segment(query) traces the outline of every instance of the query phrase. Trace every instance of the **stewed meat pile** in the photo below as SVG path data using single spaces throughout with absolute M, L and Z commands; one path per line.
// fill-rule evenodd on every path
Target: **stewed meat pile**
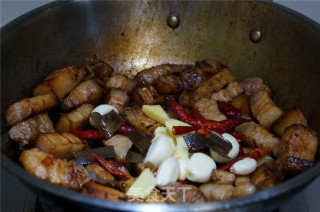
M 239 197 L 273 187 L 285 180 L 297 175 L 313 166 L 318 148 L 318 140 L 316 132 L 311 129 L 301 110 L 296 107 L 286 111 L 279 108 L 273 100 L 271 89 L 258 76 L 238 81 L 230 68 L 216 61 L 208 60 L 197 61 L 192 65 L 164 64 L 148 68 L 139 72 L 134 76 L 121 74 L 103 60 L 95 58 L 82 68 L 70 66 L 55 71 L 34 88 L 32 97 L 25 98 L 13 104 L 6 110 L 5 117 L 10 129 L 8 133 L 10 139 L 18 143 L 23 150 L 20 156 L 21 163 L 26 170 L 41 179 L 94 197 L 117 201 L 179 204 L 221 200 Z M 59 110 L 60 117 L 54 117 Z

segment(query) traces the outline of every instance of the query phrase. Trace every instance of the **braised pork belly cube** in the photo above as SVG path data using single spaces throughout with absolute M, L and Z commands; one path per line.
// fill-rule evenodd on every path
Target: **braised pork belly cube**
M 243 90 L 239 84 L 238 82 L 230 82 L 226 88 L 222 89 L 218 92 L 212 94 L 211 98 L 217 101 L 219 101 L 218 100 L 227 102 L 232 100 L 234 98 L 242 94 Z
M 225 184 L 229 185 L 233 183 L 235 181 L 236 177 L 234 174 L 228 171 L 216 169 L 212 171 L 212 180 L 214 183 L 221 184 Z
M 105 99 L 104 98 L 104 103 L 110 105 L 114 106 L 119 112 L 122 112 L 123 110 L 128 104 L 130 100 L 130 98 L 126 91 L 120 89 L 116 89 L 114 88 L 109 90 Z
M 266 163 L 264 163 L 256 168 L 256 169 L 250 176 L 252 184 L 256 186 L 257 190 L 265 190 L 265 189 L 273 187 L 276 183 L 273 172 L 272 171 Z
M 171 198 L 167 198 L 166 202 L 169 203 L 173 204 L 192 203 L 198 203 L 205 202 L 208 200 L 207 199 L 204 194 L 203 194 L 199 188 L 193 185 L 187 184 L 183 184 L 176 182 L 171 183 L 167 184 L 166 188 L 168 189 L 168 192 L 171 192 Z M 187 192 L 191 195 L 184 195 L 184 192 Z
M 181 80 L 177 75 L 172 74 L 170 75 L 158 76 L 156 83 L 157 91 L 162 94 L 168 94 L 180 92 L 183 89 Z
M 56 130 L 59 132 L 70 132 L 73 130 L 71 129 L 77 130 L 81 130 L 89 123 L 89 119 L 90 115 L 94 108 L 94 106 L 89 104 L 83 104 L 80 106 L 68 113 L 62 114 L 57 122 L 56 126 Z
M 198 188 L 201 190 L 201 191 L 205 196 L 207 200 L 218 201 L 222 200 L 231 199 L 232 198 L 234 194 L 235 188 L 233 185 L 224 184 L 220 184 L 210 183 L 211 182 L 203 184 Z
M 30 117 L 39 113 L 44 112 L 53 108 L 57 106 L 59 102 L 55 94 L 51 92 L 48 93 L 43 95 L 23 99 L 18 102 L 15 103 L 8 107 L 8 108 L 5 112 L 5 117 L 8 124 L 10 126 L 22 121 Z
M 133 90 L 132 96 L 134 103 L 140 106 L 145 105 L 153 105 L 161 103 L 163 103 L 165 99 L 164 100 L 164 96 L 160 95 L 155 87 L 151 86 L 146 86 L 148 87 L 138 87 Z
M 276 135 L 280 137 L 282 136 L 285 130 L 285 128 L 293 124 L 301 124 L 307 126 L 308 126 L 308 124 L 306 119 L 302 113 L 299 108 L 295 108 L 286 112 L 273 124 L 272 128 L 271 128 Z
M 40 151 L 36 148 L 31 148 L 33 149 L 27 149 L 23 150 L 22 154 L 20 155 L 19 160 L 22 164 L 25 169 L 26 170 L 39 178 L 44 180 L 50 177 L 50 171 L 52 164 L 54 164 L 55 159 L 53 155 Z
M 120 89 L 129 93 L 134 89 L 135 85 L 135 81 L 131 79 L 124 75 L 119 74 L 115 74 L 108 79 L 107 84 L 107 88 L 110 89 Z
M 54 92 L 60 101 L 75 87 L 89 75 L 92 73 L 87 69 L 79 69 L 73 66 L 69 66 L 69 67 L 64 68 L 56 71 L 52 73 L 41 83 L 36 87 L 33 91 L 34 96 L 43 95 L 51 92 L 52 91 Z
M 132 106 L 134 107 L 128 107 L 124 108 L 124 113 L 126 116 L 126 120 L 129 124 L 135 128 L 140 132 L 141 132 L 152 135 L 156 128 L 161 126 L 161 124 L 146 116 L 142 111 L 141 107 L 137 106 Z
M 195 62 L 196 68 L 200 69 L 206 76 L 208 76 L 212 75 L 216 73 L 222 68 L 222 64 L 217 61 L 213 60 L 200 60 L 202 61 L 197 61 Z
M 248 99 L 247 95 L 243 93 L 236 97 L 232 99 L 232 101 L 230 102 L 232 106 L 233 106 L 241 111 L 241 114 L 249 114 L 250 111 L 249 106 Z
M 222 113 L 220 111 L 218 107 L 218 105 L 216 101 L 212 99 L 208 99 L 204 98 L 202 99 L 196 103 L 195 103 L 193 108 L 198 111 L 199 111 L 202 116 L 207 119 L 212 120 L 219 121 L 227 119 L 227 117 Z
M 318 145 L 318 141 L 316 133 L 311 129 L 301 124 L 295 124 L 286 128 L 281 140 L 281 143 L 279 147 L 279 152 L 277 160 L 275 162 L 275 169 L 278 179 L 288 178 L 296 175 L 304 171 L 313 166 Z
M 39 136 L 36 141 L 36 147 L 40 150 L 47 153 L 52 155 L 58 158 L 69 158 L 71 157 L 73 152 L 81 151 L 82 150 L 88 147 L 87 143 L 71 133 L 44 133 Z
M 116 154 L 115 158 L 118 163 L 123 164 L 126 157 L 127 153 L 132 146 L 132 142 L 128 137 L 121 135 L 118 134 L 111 137 L 110 139 L 101 141 L 103 142 L 105 146 L 113 146 Z
M 141 87 L 143 86 L 150 85 L 156 85 L 157 78 L 160 76 L 176 73 L 180 73 L 181 72 L 185 69 L 188 68 L 193 67 L 192 65 L 188 65 L 170 64 L 163 64 L 156 66 L 146 69 L 145 69 L 140 72 L 136 74 L 135 79 L 137 81 L 137 85 Z
M 89 164 L 86 167 L 86 169 L 90 177 L 95 181 L 103 185 L 105 185 L 114 186 L 116 183 L 116 178 L 109 172 L 100 166 L 98 163 L 94 162 Z
M 101 185 L 92 181 L 89 182 L 83 185 L 82 193 L 94 197 L 102 199 L 117 201 L 126 201 L 127 199 L 126 195 L 122 192 L 116 189 L 109 187 Z
M 117 181 L 115 187 L 116 185 L 116 188 L 123 192 L 127 192 L 128 190 L 135 181 L 137 179 L 133 177 L 128 178 L 130 179 L 123 180 L 119 180 Z
M 234 193 L 233 192 L 233 197 L 239 197 L 255 193 L 256 192 L 256 188 L 252 183 L 248 183 L 246 184 L 242 184 L 235 186 Z
M 192 68 L 188 68 L 179 73 L 179 78 L 180 76 L 181 83 L 184 89 L 188 90 L 192 90 L 198 88 L 205 79 L 205 75 L 203 73 L 200 69 Z
M 101 86 L 94 80 L 88 80 L 81 83 L 71 91 L 69 95 L 64 99 L 62 103 L 62 107 L 64 111 L 69 111 L 85 103 L 89 104 L 96 105 L 100 102 L 103 94 L 103 90 Z
M 274 104 L 267 91 L 261 90 L 256 92 L 255 92 L 250 96 L 249 101 L 250 108 L 253 115 L 258 121 L 261 126 L 265 128 L 269 128 L 283 113 L 283 111 Z
M 80 190 L 84 184 L 90 180 L 90 176 L 88 174 L 86 170 L 83 166 L 78 166 L 73 159 L 69 161 L 65 159 L 56 158 L 52 155 L 39 150 L 38 148 L 34 148 L 30 149 L 25 149 L 20 156 L 19 159 L 22 164 L 27 171 L 32 174 L 43 180 L 47 180 L 52 183 L 64 186 L 64 187 L 76 190 Z
M 103 61 L 101 61 L 91 66 L 91 68 L 96 78 L 94 79 L 98 82 L 105 87 L 107 86 L 107 82 L 114 70 L 113 67 Z
M 41 113 L 35 116 L 24 121 L 18 123 L 11 128 L 8 133 L 9 134 L 9 138 L 19 143 L 21 148 L 22 147 L 26 145 L 33 144 L 33 141 L 42 133 L 50 133 L 55 132 L 52 121 L 51 120 L 47 113 L 45 112 L 46 113 Z
M 75 161 L 76 160 L 71 160 L 69 161 L 68 162 L 67 177 L 67 181 L 62 184 L 65 186 L 65 187 L 79 191 L 81 190 L 84 184 L 91 180 L 91 177 L 89 176 L 85 167 L 77 165 Z
M 219 91 L 225 86 L 232 82 L 236 81 L 236 79 L 229 68 L 226 67 L 221 69 L 216 73 L 202 82 L 198 88 L 192 91 L 183 91 L 181 95 L 180 96 L 179 101 L 182 106 L 187 106 L 191 107 L 202 98 L 211 98 L 212 94 Z
M 247 122 L 242 124 L 235 128 L 236 132 L 245 137 L 244 143 L 249 147 L 254 148 L 259 148 L 264 150 L 268 153 L 272 153 L 273 150 L 278 147 L 280 143 L 280 139 L 275 136 L 272 134 L 266 129 L 262 127 L 254 122 Z
M 251 77 L 242 81 L 239 85 L 244 91 L 247 96 L 249 96 L 253 94 L 255 92 L 262 90 L 270 94 L 271 92 L 270 88 L 266 85 L 264 83 L 262 79 L 258 77 Z

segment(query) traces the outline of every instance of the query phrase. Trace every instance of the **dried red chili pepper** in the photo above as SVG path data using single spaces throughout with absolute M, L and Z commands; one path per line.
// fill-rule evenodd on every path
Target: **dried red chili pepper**
M 179 180 L 176 182 L 183 184 L 188 184 L 190 182 L 187 180 Z
M 217 102 L 219 110 L 223 113 L 229 118 L 237 118 L 241 116 L 241 111 L 238 109 L 234 107 L 234 106 L 227 102 L 221 101 L 218 100 Z
M 196 110 L 192 110 L 191 109 L 190 114 L 193 118 L 197 120 L 197 122 L 198 122 L 202 125 L 213 122 L 212 120 L 209 120 L 205 118 Z
M 265 151 L 261 149 L 255 149 L 243 155 L 247 155 L 245 156 L 255 159 L 257 159 L 264 156 L 265 154 L 266 156 L 266 151 Z
M 121 135 L 125 135 L 125 133 L 134 129 L 133 127 L 129 126 L 124 122 L 122 126 L 118 129 L 118 133 L 123 134 Z
M 235 118 L 231 119 L 228 119 L 224 120 L 217 122 L 219 121 L 214 121 L 210 123 L 204 125 L 203 127 L 204 127 L 210 130 L 216 131 L 216 130 L 224 132 L 227 132 L 233 129 L 239 125 L 245 122 L 247 122 L 251 121 L 251 120 L 240 118 Z
M 232 131 L 228 132 L 228 133 L 235 137 L 238 142 L 240 142 L 246 139 L 244 136 L 242 136 L 235 131 Z
M 128 175 L 128 174 L 124 172 L 119 169 L 112 163 L 94 154 L 90 155 L 96 160 L 97 160 L 99 164 L 112 174 L 119 177 L 126 177 L 127 179 Z
M 199 133 L 209 135 L 207 134 L 211 132 L 209 131 L 214 131 L 220 134 L 224 133 L 233 129 L 237 126 L 243 123 L 251 120 L 244 119 L 239 117 L 225 120 L 221 121 L 217 121 L 205 119 L 199 112 L 194 110 L 189 113 L 187 113 L 181 105 L 173 99 L 170 99 L 170 105 L 172 109 L 180 119 L 180 120 L 189 124 L 193 126 L 200 127 L 202 128 L 198 131 Z
M 249 152 L 238 156 L 237 158 L 230 162 L 218 168 L 220 170 L 227 170 L 231 168 L 232 166 L 232 165 L 241 160 L 248 157 L 253 159 L 257 159 L 265 155 L 267 153 L 264 150 L 260 149 L 255 149 Z
M 201 127 L 201 123 L 198 122 L 186 111 L 184 109 L 180 104 L 173 99 L 170 99 L 170 105 L 172 109 L 179 118 L 180 120 L 189 124 L 193 126 L 196 126 Z
M 204 134 L 206 139 L 208 138 L 210 134 L 210 130 L 209 130 L 205 128 L 200 128 L 197 132 L 197 133 L 202 134 Z
M 104 137 L 99 130 L 92 130 L 80 131 L 72 129 L 72 133 L 79 137 L 79 138 L 86 139 L 99 139 L 104 138 Z
M 242 146 L 240 144 L 239 146 L 239 150 L 238 157 L 239 157 L 245 154 Z
M 193 126 L 173 126 L 172 130 L 172 134 L 175 135 L 185 134 L 186 133 L 199 130 L 200 128 L 201 127 Z

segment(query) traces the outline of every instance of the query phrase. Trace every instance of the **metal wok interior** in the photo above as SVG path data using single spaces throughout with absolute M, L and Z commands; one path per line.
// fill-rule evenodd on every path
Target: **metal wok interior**
M 15 20 L 1 29 L 1 153 L 2 166 L 37 192 L 54 196 L 90 208 L 111 208 L 115 210 L 153 211 L 158 210 L 200 210 L 204 211 L 223 210 L 256 211 L 260 209 L 272 210 L 278 207 L 285 201 L 316 178 L 320 172 L 320 164 L 300 175 L 273 188 L 244 197 L 218 202 L 209 202 L 204 204 L 180 205 L 119 203 L 92 198 L 40 180 L 26 172 L 18 162 L 18 146 L 7 139 L 7 127 L 3 118 L 3 113 L 8 106 L 22 98 L 31 95 L 32 89 L 53 70 L 69 65 L 83 65 L 86 58 L 96 55 L 112 65 L 118 72 L 134 74 L 141 69 L 164 63 L 188 63 L 202 59 L 214 59 L 230 66 L 239 81 L 250 76 L 258 76 L 269 82 L 277 104 L 284 109 L 299 106 L 307 118 L 312 128 L 320 135 L 320 97 L 320 62 L 319 58 L 320 46 L 320 25 L 294 12 L 270 2 L 210 1 L 197 2 L 181 1 L 86 1 L 75 2 L 55 2 L 35 10 Z M 177 16 L 180 22 L 177 28 L 168 27 L 167 20 L 172 15 Z M 251 42 L 250 33 L 253 29 L 261 32 L 261 41 Z

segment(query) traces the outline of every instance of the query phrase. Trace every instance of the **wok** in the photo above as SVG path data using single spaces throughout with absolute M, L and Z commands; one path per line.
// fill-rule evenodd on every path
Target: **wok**
M 318 55 L 320 51 L 320 26 L 306 17 L 271 2 L 210 1 L 198 2 L 176 1 L 84 1 L 66 2 L 62 1 L 49 4 L 28 13 L 5 26 L 1 30 L 1 153 L 2 167 L 41 195 L 48 195 L 88 209 L 105 209 L 143 211 L 170 210 L 223 211 L 233 210 L 238 211 L 274 210 L 315 179 L 320 173 L 320 163 L 309 170 L 273 188 L 243 197 L 224 201 L 189 205 L 144 204 L 120 203 L 96 199 L 63 188 L 38 179 L 25 171 L 17 160 L 19 153 L 18 146 L 7 138 L 8 129 L 3 118 L 3 113 L 8 106 L 24 97 L 31 96 L 32 89 L 50 73 L 59 68 L 69 65 L 84 65 L 84 59 L 95 54 L 109 63 L 119 72 L 134 74 L 141 69 L 164 63 L 189 63 L 193 61 L 208 58 L 218 60 L 231 67 L 238 80 L 251 76 L 259 76 L 268 81 L 271 88 L 276 97 L 276 102 L 282 109 L 288 109 L 293 106 L 299 106 L 315 131 L 320 132 L 320 111 L 317 107 L 320 103 L 320 61 Z M 172 15 L 178 19 L 172 20 Z

